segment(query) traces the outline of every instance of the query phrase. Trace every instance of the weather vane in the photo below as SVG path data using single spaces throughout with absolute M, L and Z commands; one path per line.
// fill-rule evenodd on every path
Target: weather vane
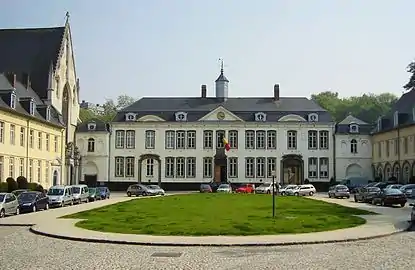
M 68 11 L 67 11 L 65 15 L 66 21 L 69 21 L 70 15 Z
M 221 73 L 223 73 L 224 69 L 224 62 L 223 58 L 219 58 L 219 60 L 221 67 Z

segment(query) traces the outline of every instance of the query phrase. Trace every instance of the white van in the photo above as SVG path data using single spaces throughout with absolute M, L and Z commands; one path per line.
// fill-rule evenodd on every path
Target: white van
M 86 202 L 86 204 L 89 200 L 89 189 L 87 185 L 73 185 L 72 188 L 72 193 L 74 201 L 75 204 L 79 204 L 83 202 Z
M 60 185 L 58 186 L 52 186 L 48 191 L 47 196 L 49 201 L 49 205 L 53 207 L 54 206 L 62 207 L 68 205 L 73 205 L 73 201 L 72 190 L 71 186 L 66 186 Z

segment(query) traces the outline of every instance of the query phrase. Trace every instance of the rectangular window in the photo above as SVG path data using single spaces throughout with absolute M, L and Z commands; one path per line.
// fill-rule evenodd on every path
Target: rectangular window
M 165 177 L 168 178 L 173 178 L 175 169 L 174 171 L 175 162 L 174 157 L 166 157 L 165 160 Z
M 217 130 L 216 133 L 216 147 L 219 148 L 223 148 L 224 146 L 223 139 L 225 136 L 225 131 L 223 130 Z
M 125 169 L 124 162 L 124 157 L 115 157 L 115 177 L 124 177 L 124 167 Z
M 213 158 L 209 157 L 204 157 L 203 160 L 203 177 L 206 178 L 210 178 L 212 177 L 212 173 L 213 169 L 212 170 L 213 164 Z
M 272 157 L 268 157 L 267 160 L 267 176 L 268 178 L 272 178 L 272 173 L 275 172 L 276 172 L 276 158 Z
M 10 157 L 9 160 L 9 177 L 15 178 L 15 172 L 14 157 Z
M 4 181 L 5 180 L 4 177 L 4 156 L 0 156 L 0 183 Z
M 213 147 L 213 131 L 211 130 L 205 130 L 203 133 L 203 139 L 204 145 L 202 146 L 206 149 L 212 149 Z
M 87 152 L 94 152 L 95 150 L 95 140 L 92 138 L 90 138 L 88 139 Z
M 255 176 L 255 158 L 252 158 L 250 157 L 245 159 L 245 174 L 247 178 L 254 178 Z
M 320 131 L 320 149 L 325 149 L 325 150 L 329 149 L 329 132 L 327 131 Z
M 135 158 L 133 157 L 126 157 L 125 162 L 125 176 L 128 177 L 134 177 L 135 167 Z
M 185 158 L 183 157 L 180 157 L 176 158 L 176 177 L 179 178 L 184 178 L 185 176 Z
M 58 152 L 58 136 L 55 135 L 54 138 L 54 152 Z
M 48 134 L 46 134 L 46 142 L 45 143 L 46 151 L 50 151 L 50 135 Z
M 187 131 L 187 149 L 196 149 L 196 131 L 190 130 L 192 131 Z
M 146 159 L 146 176 L 149 177 L 153 177 L 154 175 L 154 160 L 153 158 L 150 158 Z
M 404 137 L 403 140 L 403 142 L 404 154 L 408 154 L 408 147 L 409 149 L 408 144 L 408 137 Z
M 25 145 L 25 129 L 26 128 L 22 127 L 20 129 L 20 146 L 24 147 Z
M 42 162 L 43 161 L 39 160 L 37 162 L 37 182 L 41 183 L 42 181 Z
M 15 125 L 12 125 L 11 123 L 10 128 L 10 143 L 11 145 L 15 145 Z
M 382 157 L 382 147 L 380 146 L 382 146 L 381 142 L 378 142 L 377 144 L 378 152 L 378 156 L 379 158 Z
M 42 150 L 42 132 L 38 132 L 38 149 L 41 150 Z
M 49 169 L 50 163 L 47 161 L 45 161 L 45 182 L 47 186 L 49 184 L 49 180 L 50 168 Z
M 297 148 L 297 132 L 292 130 L 287 132 L 287 149 L 292 150 L 296 150 Z
M 229 140 L 230 148 L 233 149 L 237 149 L 238 147 L 238 131 L 234 130 L 230 130 L 232 131 L 229 131 Z
M 328 178 L 329 176 L 329 159 L 327 158 L 320 158 L 320 178 Z
M 272 131 L 267 131 L 267 149 L 276 149 L 276 131 L 274 131 L 270 130 Z
M 24 165 L 25 160 L 24 158 L 20 158 L 19 171 L 19 176 L 25 176 L 25 174 L 24 170 L 25 164 Z
M 115 133 L 115 148 L 120 149 L 124 148 L 125 140 L 125 131 L 123 130 L 117 130 Z
M 308 177 L 311 178 L 317 178 L 317 174 L 318 170 L 317 165 L 317 158 L 313 157 L 312 157 L 308 159 Z
M 34 148 L 34 130 L 31 129 L 29 132 L 29 146 L 30 148 Z
M 30 182 L 32 182 L 34 180 L 33 177 L 33 160 L 31 159 L 29 159 L 28 175 L 28 179 L 26 179 Z
M 390 143 L 388 139 L 385 143 L 386 153 L 386 157 L 389 157 L 390 153 Z
M 229 178 L 237 178 L 238 176 L 238 158 L 236 157 L 230 157 L 229 160 Z
M 308 130 L 308 148 L 309 150 L 313 150 L 318 148 L 318 132 L 314 130 L 310 130 L 309 132 Z
M 196 175 L 196 158 L 194 157 L 188 157 L 187 160 L 187 177 L 190 178 L 194 178 Z
M 264 131 L 256 131 L 256 149 L 264 149 L 266 148 L 266 144 L 265 140 L 266 136 L 266 132 Z
M 126 148 L 129 149 L 135 149 L 135 131 L 133 130 L 127 130 L 126 133 Z
M 171 130 L 167 130 L 165 133 L 165 148 L 168 149 L 174 149 L 175 147 L 175 131 Z
M 176 134 L 176 149 L 185 149 L 186 134 L 185 131 L 177 131 Z
M 264 177 L 265 177 L 266 173 L 265 172 L 265 158 L 261 157 L 257 158 L 256 159 L 256 169 L 257 177 L 261 178 Z
M 5 124 L 4 122 L 0 122 L 0 143 L 4 143 L 4 134 Z
M 255 149 L 255 131 L 251 130 L 247 130 L 246 132 L 245 130 L 245 148 L 248 149 Z
M 146 130 L 145 133 L 145 148 L 148 149 L 154 149 L 155 147 L 155 131 L 153 130 Z
M 399 140 L 397 139 L 394 140 L 394 145 L 395 155 L 398 155 L 399 151 Z

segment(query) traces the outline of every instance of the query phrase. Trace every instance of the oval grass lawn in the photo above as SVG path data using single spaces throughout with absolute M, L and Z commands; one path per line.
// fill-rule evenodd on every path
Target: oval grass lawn
M 242 194 L 197 194 L 179 195 L 145 199 L 137 199 L 79 213 L 63 217 L 67 218 L 86 219 L 77 223 L 76 226 L 86 229 L 107 232 L 134 234 L 173 235 L 195 236 L 210 235 L 262 235 L 315 232 L 333 230 L 357 226 L 365 223 L 364 219 L 353 215 L 374 214 L 367 211 L 300 197 L 287 197 L 277 196 L 276 201 L 276 217 L 272 219 L 272 196 L 266 195 Z

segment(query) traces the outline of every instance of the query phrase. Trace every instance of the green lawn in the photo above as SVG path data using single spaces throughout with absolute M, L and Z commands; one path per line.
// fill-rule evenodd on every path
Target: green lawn
M 364 219 L 352 215 L 374 214 L 370 212 L 300 197 L 276 197 L 276 218 L 272 219 L 272 197 L 268 195 L 238 194 L 191 194 L 145 199 L 137 199 L 79 213 L 63 217 L 68 218 L 87 219 L 77 223 L 76 226 L 87 229 L 108 232 L 133 234 L 174 235 L 261 235 L 314 232 L 332 230 L 356 226 L 366 223 Z

